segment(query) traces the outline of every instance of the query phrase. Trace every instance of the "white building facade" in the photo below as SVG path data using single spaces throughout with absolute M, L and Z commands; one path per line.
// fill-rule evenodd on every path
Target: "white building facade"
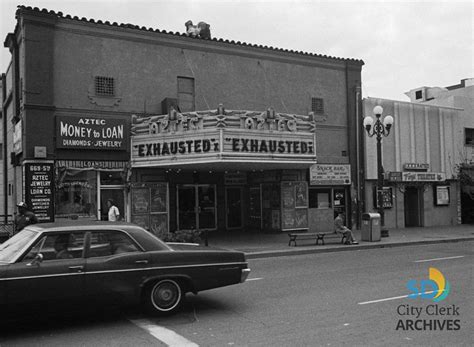
M 455 163 L 457 168 L 461 187 L 461 215 L 462 223 L 474 223 L 474 77 L 461 80 L 459 84 L 443 87 L 421 87 L 413 89 L 406 93 L 412 102 L 420 103 L 426 105 L 433 105 L 460 108 L 459 115 L 459 124 L 458 135 L 462 141 L 458 148 L 459 156 L 458 161 Z
M 389 135 L 382 140 L 382 160 L 384 172 L 384 204 L 385 226 L 389 228 L 420 227 L 442 225 L 455 225 L 460 223 L 460 194 L 456 166 L 460 159 L 459 149 L 463 146 L 460 134 L 460 109 L 453 107 L 444 107 L 408 102 L 371 98 L 363 99 L 363 111 L 366 116 L 371 115 L 374 107 L 378 105 L 383 107 L 383 116 L 392 115 L 395 121 Z M 365 191 L 366 211 L 377 211 L 376 193 L 377 169 L 376 138 L 365 136 L 365 156 L 366 160 Z

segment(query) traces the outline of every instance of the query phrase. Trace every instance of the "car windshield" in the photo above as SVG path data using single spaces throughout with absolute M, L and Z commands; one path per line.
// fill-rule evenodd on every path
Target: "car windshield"
M 23 230 L 16 234 L 11 238 L 6 241 L 0 245 L 0 262 L 8 263 L 13 261 L 13 259 L 17 256 L 19 251 L 20 251 L 33 240 L 36 236 L 38 232 L 31 230 L 27 229 L 23 229 Z

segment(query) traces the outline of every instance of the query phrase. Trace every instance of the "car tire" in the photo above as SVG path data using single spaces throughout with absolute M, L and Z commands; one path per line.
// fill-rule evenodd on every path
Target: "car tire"
M 170 279 L 164 279 L 154 283 L 149 289 L 146 294 L 146 302 L 148 310 L 153 313 L 162 314 L 168 314 L 174 312 L 179 306 L 182 300 L 183 296 L 183 292 L 181 287 L 177 281 Z

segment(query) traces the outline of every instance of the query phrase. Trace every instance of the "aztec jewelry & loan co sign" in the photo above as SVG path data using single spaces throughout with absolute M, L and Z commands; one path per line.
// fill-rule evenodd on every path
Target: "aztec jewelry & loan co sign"
M 54 222 L 54 167 L 53 163 L 43 163 L 25 163 L 25 198 L 29 207 L 37 216 L 40 222 Z
M 181 129 L 177 127 L 169 127 L 169 123 L 165 123 L 171 131 L 163 131 L 164 127 L 160 125 L 159 132 L 153 122 L 148 122 L 150 131 L 143 131 L 139 134 L 133 135 L 131 139 L 132 143 L 131 149 L 132 167 L 138 167 L 155 166 L 204 162 L 223 162 L 228 161 L 297 163 L 312 164 L 316 161 L 315 132 L 297 132 L 296 121 L 278 127 L 270 130 L 262 128 L 253 127 L 248 118 L 241 122 L 235 116 L 232 124 L 227 117 L 228 125 L 219 126 L 219 122 L 225 124 L 224 116 L 216 117 L 218 125 L 204 127 L 203 124 L 214 117 L 210 116 L 203 122 L 203 117 L 197 118 L 192 127 Z M 139 126 L 143 127 L 146 122 L 142 122 Z M 284 124 L 280 119 L 280 124 Z

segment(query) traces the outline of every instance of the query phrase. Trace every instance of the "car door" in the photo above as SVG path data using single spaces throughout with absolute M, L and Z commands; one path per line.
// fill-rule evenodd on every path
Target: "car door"
M 90 234 L 90 247 L 86 252 L 85 285 L 87 297 L 120 303 L 126 300 L 136 297 L 140 285 L 143 279 L 143 273 L 149 265 L 149 257 L 134 240 L 122 231 L 111 230 L 93 231 Z
M 84 253 L 84 232 L 64 232 L 62 233 L 46 234 L 37 241 L 25 254 L 20 260 L 13 264 L 8 265 L 4 277 L 8 304 L 11 305 L 28 303 L 57 302 L 79 299 L 84 295 L 84 268 L 85 264 Z M 66 243 L 66 247 L 71 254 L 66 257 L 56 257 L 59 252 L 55 249 L 57 242 L 61 237 Z M 37 257 L 41 253 L 42 260 Z

